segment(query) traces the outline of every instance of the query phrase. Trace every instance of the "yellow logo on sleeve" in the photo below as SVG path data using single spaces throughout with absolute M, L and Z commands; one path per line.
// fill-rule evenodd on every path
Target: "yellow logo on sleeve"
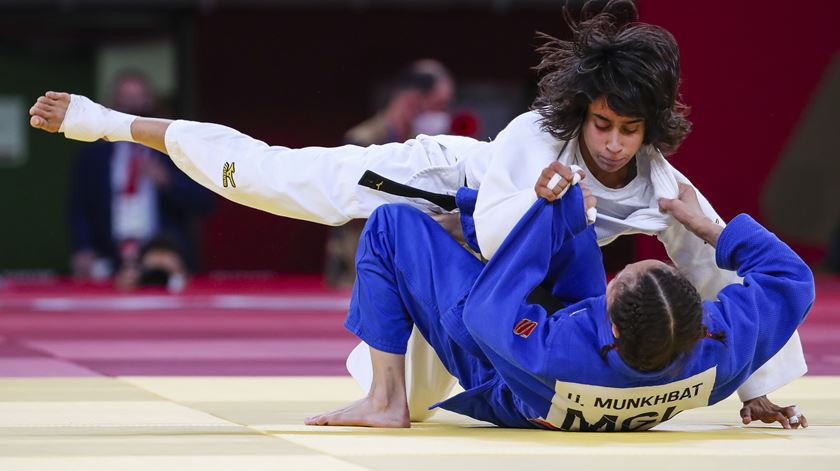
M 234 188 L 236 188 L 236 185 L 233 174 L 235 173 L 235 162 L 229 163 L 225 162 L 223 169 L 223 187 L 227 188 L 229 184 Z

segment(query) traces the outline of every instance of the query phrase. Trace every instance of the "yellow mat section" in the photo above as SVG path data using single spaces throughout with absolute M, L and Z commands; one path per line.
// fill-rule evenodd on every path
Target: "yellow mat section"
M 670 469 L 689 470 L 768 469 L 840 470 L 840 377 L 804 377 L 774 394 L 771 399 L 781 404 L 798 404 L 812 425 L 806 430 L 783 430 L 775 425 L 741 426 L 738 418 L 739 402 L 733 397 L 713 407 L 686 412 L 652 431 L 626 434 L 576 433 L 502 429 L 444 411 L 430 421 L 402 430 L 303 426 L 303 417 L 340 406 L 359 397 L 359 390 L 350 378 L 288 377 L 277 378 L 199 377 L 124 377 L 120 378 L 0 379 L 0 470 L 236 470 L 408 470 L 429 471 L 478 469 L 484 471 L 594 469 L 641 470 Z

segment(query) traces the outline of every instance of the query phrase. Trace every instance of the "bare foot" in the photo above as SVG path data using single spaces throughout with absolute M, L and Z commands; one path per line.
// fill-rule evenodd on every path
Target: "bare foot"
M 368 396 L 345 407 L 331 412 L 316 416 L 310 417 L 305 420 L 305 425 L 338 426 L 357 426 L 387 428 L 410 428 L 409 412 L 405 399 L 392 401 L 376 400 Z
M 30 108 L 29 113 L 31 115 L 30 124 L 33 128 L 44 130 L 51 133 L 58 132 L 64 119 L 65 115 L 70 103 L 70 94 L 49 91 L 43 96 L 39 97 L 34 105 Z

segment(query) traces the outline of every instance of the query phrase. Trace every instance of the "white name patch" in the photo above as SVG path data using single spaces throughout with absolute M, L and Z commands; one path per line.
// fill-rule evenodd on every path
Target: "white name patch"
M 716 366 L 683 380 L 662 385 L 632 388 L 615 388 L 557 381 L 555 385 L 555 394 L 547 417 L 539 422 L 557 429 L 567 431 L 640 431 L 649 429 L 660 423 L 670 419 L 680 412 L 689 409 L 707 406 L 716 376 Z

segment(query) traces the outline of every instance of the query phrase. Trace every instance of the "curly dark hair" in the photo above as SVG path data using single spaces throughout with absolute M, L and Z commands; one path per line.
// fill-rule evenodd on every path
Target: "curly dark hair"
M 654 268 L 645 272 L 633 286 L 622 288 L 608 308 L 610 319 L 621 334 L 615 343 L 602 348 L 601 352 L 604 357 L 609 350 L 616 349 L 623 360 L 632 367 L 642 371 L 658 370 L 667 366 L 681 355 L 693 349 L 697 342 L 706 337 L 724 342 L 724 333 L 710 334 L 703 322 L 703 310 L 701 297 L 690 281 L 675 269 Z
M 568 9 L 564 8 L 563 15 L 573 34 L 572 41 L 559 39 L 542 33 L 537 34 L 545 43 L 536 49 L 542 56 L 540 64 L 535 67 L 540 76 L 539 93 L 532 107 L 541 115 L 541 127 L 558 139 L 566 140 L 577 136 L 591 102 L 601 96 L 606 96 L 608 106 L 619 115 L 643 118 L 645 123 L 644 143 L 653 145 L 666 155 L 673 154 L 691 130 L 691 124 L 687 119 L 688 109 L 679 99 L 679 80 L 680 64 L 679 51 L 674 37 L 661 27 L 637 22 L 638 14 L 634 3 L 628 0 L 590 1 L 584 3 L 578 20 L 573 19 Z

